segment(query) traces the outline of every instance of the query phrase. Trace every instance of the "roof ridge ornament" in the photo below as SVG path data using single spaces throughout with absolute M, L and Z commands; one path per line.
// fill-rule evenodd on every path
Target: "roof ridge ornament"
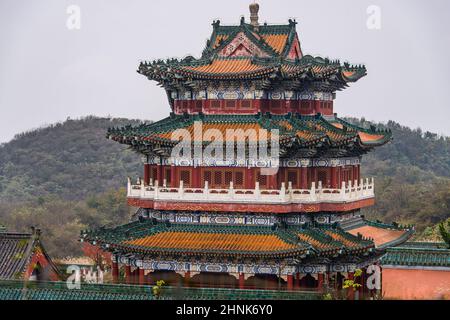
M 220 20 L 214 20 L 212 24 L 213 28 L 216 29 L 220 26 Z
M 255 32 L 259 30 L 259 21 L 258 23 L 259 18 L 258 14 L 259 10 L 259 4 L 255 1 L 249 5 L 250 13 L 250 23 L 254 28 Z

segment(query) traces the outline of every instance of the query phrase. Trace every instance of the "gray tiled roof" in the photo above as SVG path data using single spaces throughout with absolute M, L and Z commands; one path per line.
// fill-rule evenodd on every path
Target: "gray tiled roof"
M 22 233 L 16 233 L 0 232 L 0 279 L 14 279 L 21 278 L 23 272 L 24 272 L 27 265 L 33 252 L 33 248 L 35 244 L 35 239 L 32 234 Z

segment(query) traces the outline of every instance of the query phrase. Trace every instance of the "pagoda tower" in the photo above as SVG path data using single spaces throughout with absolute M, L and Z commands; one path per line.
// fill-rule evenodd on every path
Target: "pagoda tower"
M 354 271 L 376 263 L 385 248 L 407 240 L 413 230 L 365 220 L 359 209 L 374 205 L 374 180 L 361 176 L 362 155 L 391 140 L 391 131 L 359 127 L 337 117 L 333 106 L 336 93 L 366 75 L 366 67 L 303 54 L 295 19 L 284 25 L 260 24 L 258 17 L 259 5 L 251 4 L 251 23 L 242 18 L 239 25 L 222 25 L 219 20 L 212 23 L 212 34 L 199 58 L 189 57 L 140 63 L 138 73 L 159 84 L 166 91 L 171 112 L 169 117 L 154 123 L 108 129 L 107 138 L 129 146 L 144 158 L 143 178 L 128 180 L 127 195 L 129 205 L 138 208 L 130 223 L 113 228 L 83 231 L 80 240 L 112 253 L 112 274 L 115 282 L 147 284 L 163 279 L 171 285 L 275 289 L 341 287 L 344 278 L 352 278 Z

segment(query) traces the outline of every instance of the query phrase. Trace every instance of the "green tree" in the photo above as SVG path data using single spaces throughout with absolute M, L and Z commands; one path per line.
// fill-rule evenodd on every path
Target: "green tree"
M 445 226 L 444 222 L 440 223 L 439 225 L 439 229 L 440 235 L 445 243 L 446 243 L 449 249 L 450 249 L 450 218 L 447 222 L 448 231 L 447 228 Z

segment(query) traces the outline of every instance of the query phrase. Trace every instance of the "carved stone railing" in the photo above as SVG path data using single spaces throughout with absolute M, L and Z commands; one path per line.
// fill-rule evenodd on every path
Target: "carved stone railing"
M 180 180 L 180 188 L 166 187 L 164 181 L 163 186 L 158 186 L 158 181 L 152 182 L 146 186 L 141 180 L 140 184 L 132 184 L 130 179 L 128 179 L 127 194 L 128 198 L 138 198 L 143 200 L 168 201 L 195 202 L 234 203 L 289 204 L 294 203 L 319 203 L 323 202 L 332 203 L 337 203 L 350 202 L 372 198 L 374 197 L 374 178 L 368 179 L 345 183 L 343 181 L 340 189 L 323 188 L 320 181 L 317 186 L 313 181 L 311 189 L 293 189 L 289 181 L 287 189 L 284 182 L 279 190 L 271 189 L 260 189 L 257 181 L 255 189 L 235 189 L 231 181 L 230 187 L 225 189 L 219 189 L 209 188 L 207 181 L 204 188 L 185 188 Z

